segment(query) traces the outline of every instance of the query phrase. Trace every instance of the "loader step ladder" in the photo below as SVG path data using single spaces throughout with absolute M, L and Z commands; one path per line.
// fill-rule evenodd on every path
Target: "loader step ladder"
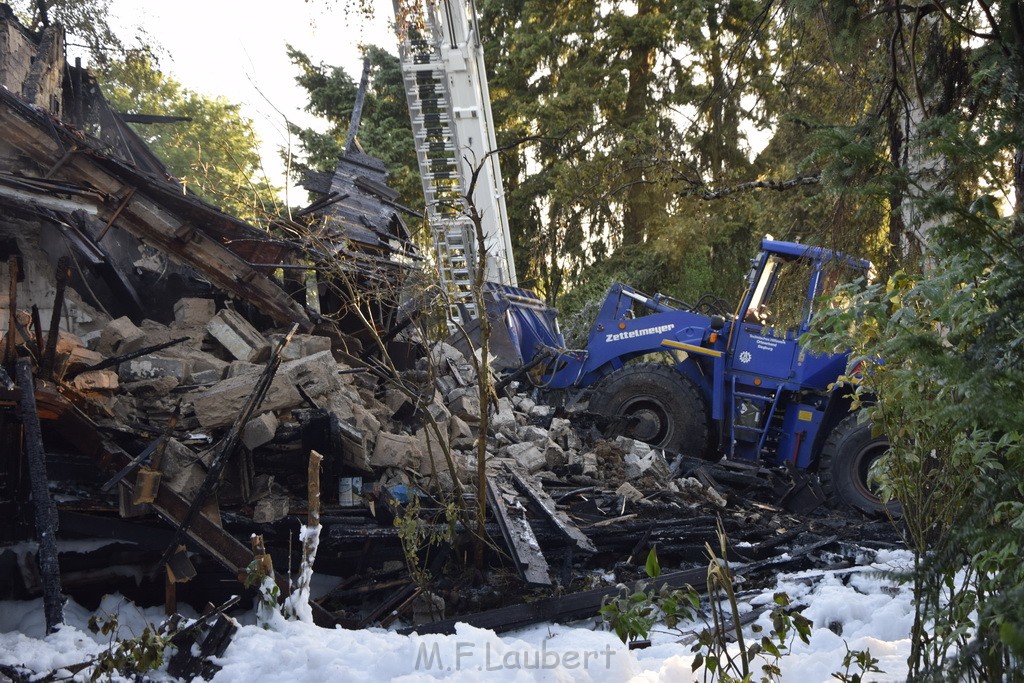
M 482 221 L 486 259 L 484 280 L 512 286 L 517 285 L 500 171 L 497 158 L 488 91 L 474 13 L 467 0 L 429 0 L 413 5 L 395 0 L 396 23 L 399 34 L 399 53 L 429 225 L 442 287 L 448 299 L 449 325 L 464 324 L 460 303 L 472 318 L 477 314 L 472 289 L 478 255 L 475 225 L 469 217 L 466 197 L 473 173 L 479 169 L 473 203 Z
M 730 422 L 731 436 L 729 446 L 729 457 L 735 456 L 736 442 L 741 435 L 745 435 L 744 441 L 757 443 L 757 453 L 761 453 L 764 449 L 767 438 L 774 432 L 776 437 L 781 434 L 780 429 L 772 427 L 781 392 L 778 388 L 768 394 L 760 394 L 742 390 L 737 388 L 737 376 L 732 376 L 732 394 Z M 747 401 L 753 404 L 758 411 L 758 419 L 754 426 L 737 424 L 737 404 L 741 401 Z

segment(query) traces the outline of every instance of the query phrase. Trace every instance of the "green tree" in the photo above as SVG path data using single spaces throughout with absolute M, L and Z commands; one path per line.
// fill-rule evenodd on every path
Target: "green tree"
M 400 193 L 403 203 L 416 210 L 422 210 L 424 202 L 400 65 L 397 57 L 376 46 L 367 46 L 364 53 L 372 67 L 357 138 L 364 152 L 383 161 L 391 174 L 389 183 Z M 310 94 L 306 110 L 329 122 L 325 133 L 311 128 L 292 128 L 300 142 L 305 159 L 295 166 L 299 177 L 306 170 L 333 171 L 346 143 L 358 87 L 357 82 L 341 68 L 313 62 L 308 55 L 289 45 L 288 56 L 300 72 L 295 80 Z
M 250 121 L 240 113 L 240 107 L 221 97 L 207 97 L 187 88 L 160 70 L 151 55 L 144 51 L 131 51 L 122 59 L 111 60 L 96 74 L 103 92 L 114 109 L 124 113 L 184 117 L 190 120 L 168 123 L 130 124 L 182 184 L 226 212 L 255 223 L 277 214 L 280 208 L 275 189 L 263 176 L 258 148 L 259 142 Z
M 538 141 L 503 160 L 519 272 L 552 302 L 581 281 L 594 263 L 610 260 L 621 264 L 610 269 L 629 277 L 632 263 L 651 273 L 650 266 L 660 264 L 654 283 L 663 291 L 688 299 L 709 287 L 732 295 L 753 242 L 747 214 L 733 202 L 708 203 L 680 198 L 683 192 L 748 177 L 752 169 L 745 132 L 764 118 L 764 112 L 745 101 L 771 80 L 767 68 L 769 22 L 756 2 L 707 3 L 646 1 L 637 3 L 553 2 L 549 0 L 524 0 L 515 3 L 485 2 L 480 7 L 500 146 L 525 138 Z M 731 278 L 712 278 L 708 260 L 716 242 L 744 252 L 732 263 Z
M 920 7 L 838 3 L 822 21 L 838 56 L 882 48 L 884 70 L 875 70 L 871 106 L 854 123 L 835 127 L 819 139 L 824 182 L 850 186 L 866 200 L 873 197 L 887 209 L 882 225 L 890 251 L 890 278 L 854 296 L 849 310 L 828 312 L 819 322 L 815 345 L 821 349 L 853 348 L 855 358 L 868 364 L 859 392 L 874 395 L 868 413 L 889 436 L 893 446 L 878 468 L 881 483 L 903 506 L 902 528 L 917 560 L 911 577 L 917 602 L 909 672 L 914 680 L 1022 680 L 1021 662 L 1024 655 L 1024 577 L 1019 557 L 1024 519 L 1024 403 L 1024 304 L 1024 249 L 1020 197 L 1024 135 L 1020 98 L 1024 82 L 1024 6 L 1017 1 L 990 5 L 960 2 Z
M 82 42 L 96 64 L 103 65 L 112 56 L 124 55 L 127 45 L 109 24 L 110 8 L 111 0 L 11 0 L 10 4 L 24 24 L 33 30 L 39 30 L 53 24 L 59 24 L 78 41 Z

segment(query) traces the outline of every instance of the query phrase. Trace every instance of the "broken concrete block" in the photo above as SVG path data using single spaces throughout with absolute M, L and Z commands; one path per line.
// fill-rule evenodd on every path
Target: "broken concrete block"
M 289 344 L 282 353 L 282 360 L 295 360 L 322 352 L 331 350 L 331 338 L 322 336 L 301 334 L 295 334 Z M 269 337 L 275 347 L 284 341 L 286 334 L 274 334 Z
M 106 356 L 114 356 L 142 348 L 145 344 L 145 333 L 134 324 L 129 318 L 125 316 L 111 321 L 104 327 L 96 350 Z
M 537 404 L 528 413 L 530 418 L 545 418 L 549 416 L 554 412 L 554 408 L 550 406 L 542 404 Z
M 638 502 L 644 498 L 644 494 L 628 482 L 625 482 L 616 489 L 615 494 L 619 496 L 623 496 L 627 501 L 634 502 Z
M 564 449 L 579 449 L 581 446 L 579 439 L 572 428 L 569 420 L 560 418 L 553 418 L 549 427 L 549 437 Z
M 479 393 L 477 387 L 463 387 L 451 392 L 447 397 L 448 407 L 452 414 L 457 416 L 468 422 L 472 423 L 479 422 L 480 417 L 480 408 Z
M 519 441 L 528 441 L 533 443 L 540 447 L 546 447 L 546 444 L 550 441 L 548 431 L 536 425 L 527 425 L 518 428 L 517 433 Z
M 242 361 L 233 361 L 228 366 L 225 375 L 226 379 L 245 375 L 257 375 L 263 370 L 264 366 L 259 364 Z
M 280 423 L 275 414 L 271 412 L 267 412 L 249 421 L 243 429 L 241 437 L 243 443 L 250 451 L 273 440 Z
M 377 439 L 373 453 L 369 461 L 373 467 L 389 467 L 406 468 L 418 470 L 422 459 L 423 442 L 418 438 L 410 435 L 382 432 L 377 435 Z
M 212 299 L 185 297 L 177 301 L 174 306 L 174 315 L 176 323 L 184 325 L 197 325 L 204 326 L 212 319 L 216 312 L 216 304 Z
M 289 509 L 289 500 L 287 496 L 273 494 L 262 498 L 256 503 L 253 515 L 253 521 L 257 523 L 270 523 L 275 522 L 287 516 Z
M 187 341 L 160 351 L 160 355 L 167 357 L 180 358 L 190 362 L 195 373 L 209 370 L 217 371 L 223 377 L 230 363 L 189 345 Z
M 57 358 L 65 358 L 64 365 L 68 369 L 94 366 L 104 360 L 103 356 L 97 352 L 93 351 L 81 346 L 76 346 L 65 352 L 58 351 Z
M 517 395 L 513 400 L 515 406 L 518 411 L 528 414 L 533 410 L 536 404 L 533 400 L 525 396 Z
M 426 476 L 442 472 L 449 472 L 448 463 L 445 453 L 449 451 L 449 444 L 448 425 L 445 421 L 437 424 L 438 431 L 436 433 L 433 426 L 429 425 L 418 431 L 416 435 L 421 441 L 422 455 L 420 469 L 420 474 Z
M 136 397 L 141 398 L 147 398 L 162 397 L 168 394 L 181 383 L 176 378 L 171 376 L 166 376 L 120 384 L 121 388 Z
M 583 475 L 591 477 L 597 477 L 598 473 L 598 458 L 596 453 L 592 452 L 588 452 L 581 455 L 582 473 Z
M 545 468 L 547 461 L 544 453 L 531 442 L 512 444 L 506 447 L 505 452 L 506 457 L 512 458 L 529 473 L 535 473 Z
M 222 373 L 216 370 L 205 370 L 197 372 L 194 369 L 188 378 L 188 383 L 195 385 L 204 385 L 213 384 L 221 380 L 223 376 Z
M 282 364 L 278 371 L 278 377 L 283 377 L 290 383 L 301 387 L 311 397 L 318 397 L 339 390 L 342 385 L 337 375 L 338 366 L 330 351 L 324 351 Z
M 196 397 L 193 403 L 196 416 L 203 427 L 208 429 L 228 425 L 234 423 L 252 392 L 255 384 L 255 377 L 249 373 L 220 381 Z M 264 411 L 273 412 L 290 408 L 300 404 L 304 401 L 293 385 L 278 373 L 271 385 L 260 407 Z
M 223 309 L 212 318 L 206 325 L 207 330 L 235 359 L 251 362 L 259 362 L 264 360 L 270 355 L 271 345 L 246 319 L 236 312 L 229 309 Z
M 558 467 L 566 466 L 568 463 L 568 459 L 564 450 L 553 441 L 547 440 L 543 450 L 545 457 L 547 470 L 552 470 Z
M 449 362 L 458 365 L 465 365 L 467 361 L 464 355 L 455 347 L 445 342 L 439 342 L 434 344 L 430 351 L 430 358 L 431 362 L 436 369 L 438 375 L 443 375 L 451 372 Z
M 201 455 L 195 453 L 192 449 L 173 438 L 169 438 L 166 444 L 161 466 L 162 478 L 161 485 L 166 485 L 187 500 L 192 500 L 205 479 L 208 470 L 201 463 L 208 464 L 212 462 L 213 452 L 209 451 Z
M 497 408 L 490 417 L 489 425 L 492 432 L 497 433 L 505 433 L 510 437 L 514 436 L 516 428 L 516 417 L 510 400 L 503 397 L 497 401 Z
M 665 461 L 663 453 L 659 450 L 653 449 L 647 444 L 629 439 L 625 439 L 626 442 L 633 442 L 632 450 L 623 457 L 623 462 L 625 469 L 625 478 L 631 481 L 647 474 L 653 475 L 659 479 L 667 479 L 670 475 L 668 465 Z M 615 443 L 622 443 L 622 437 Z
M 95 370 L 81 373 L 75 376 L 72 381 L 72 385 L 80 391 L 114 390 L 118 388 L 119 384 L 117 373 L 112 370 Z
M 133 382 L 163 377 L 174 377 L 180 385 L 192 372 L 192 367 L 189 361 L 176 358 L 170 358 L 151 354 L 120 363 L 118 367 L 118 375 L 121 382 Z

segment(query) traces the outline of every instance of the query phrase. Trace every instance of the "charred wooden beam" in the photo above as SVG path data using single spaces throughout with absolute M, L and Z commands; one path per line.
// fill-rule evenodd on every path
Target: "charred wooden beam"
M 179 187 L 143 174 L 133 167 L 97 149 L 87 149 L 73 155 L 55 175 L 55 181 L 90 188 L 108 198 L 123 197 L 126 190 L 136 189 L 131 201 L 124 206 L 117 202 L 99 202 L 82 197 L 76 208 L 95 209 L 100 220 L 111 221 L 120 205 L 122 210 L 115 220 L 119 227 L 172 257 L 197 269 L 211 284 L 259 306 L 265 313 L 279 322 L 298 323 L 305 329 L 313 327 L 307 315 L 278 285 L 249 266 L 244 258 L 230 249 L 217 234 L 208 234 L 207 223 L 230 223 L 238 237 L 251 235 L 255 230 L 192 197 L 183 196 Z M 9 157 L 25 156 L 44 168 L 56 165 L 71 145 L 82 143 L 80 135 L 46 113 L 33 108 L 0 88 L 0 126 L 4 131 L 2 146 Z M 195 230 L 190 240 L 177 239 L 182 227 Z
M 500 527 L 507 546 L 519 573 L 523 580 L 532 585 L 551 585 L 550 571 L 535 534 L 526 517 L 524 508 L 518 504 L 516 493 L 510 484 L 497 477 L 487 477 L 487 499 L 491 509 Z M 516 506 L 511 509 L 506 500 L 510 501 Z
M 9 279 L 9 322 L 6 337 L 6 344 L 4 354 L 4 366 L 14 362 L 16 355 L 16 345 L 14 332 L 16 328 L 17 301 L 18 262 L 16 256 L 12 255 L 8 259 Z
M 180 337 L 169 341 L 145 347 L 131 352 L 108 358 L 96 364 L 69 372 L 65 375 L 65 379 L 69 380 L 81 373 L 99 370 L 119 365 L 124 362 L 160 351 L 188 340 L 190 337 Z
M 42 376 L 47 379 L 53 379 L 53 374 L 57 344 L 59 339 L 60 323 L 66 290 L 70 277 L 69 259 L 63 255 L 58 262 L 56 274 L 56 292 L 45 349 L 42 354 L 40 371 Z
M 561 622 L 595 616 L 600 608 L 604 599 L 618 595 L 621 590 L 617 587 L 608 587 L 504 607 L 403 629 L 398 632 L 405 634 L 417 633 L 421 635 L 431 633 L 454 634 L 456 623 L 467 623 L 474 627 L 490 629 L 499 633 L 546 621 Z M 706 584 L 706 569 L 695 569 L 664 574 L 655 579 L 629 584 L 628 589 L 632 592 L 639 589 L 642 582 L 648 590 L 659 590 L 661 586 L 666 585 L 673 589 L 689 586 L 702 586 Z
M 597 550 L 593 543 L 571 520 L 565 512 L 558 510 L 555 503 L 547 493 L 540 489 L 534 480 L 529 480 L 510 466 L 506 467 L 512 481 L 518 490 L 532 502 L 541 514 L 547 518 L 555 528 L 579 549 L 584 552 L 595 553 Z
M 19 359 L 16 363 L 16 375 L 21 394 L 21 417 L 24 428 L 24 445 L 31 483 L 36 536 L 39 544 L 39 565 L 42 582 L 46 628 L 47 634 L 54 633 L 63 622 L 63 607 L 65 599 L 61 592 L 61 583 L 56 538 L 58 520 L 56 507 L 49 491 L 42 434 L 37 408 L 31 362 L 27 359 Z

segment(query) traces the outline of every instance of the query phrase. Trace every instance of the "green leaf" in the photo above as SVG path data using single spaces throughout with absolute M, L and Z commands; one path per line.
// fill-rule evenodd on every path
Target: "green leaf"
M 660 575 L 661 571 L 660 565 L 656 553 L 656 545 L 650 549 L 645 565 L 645 571 L 649 577 L 656 578 Z

